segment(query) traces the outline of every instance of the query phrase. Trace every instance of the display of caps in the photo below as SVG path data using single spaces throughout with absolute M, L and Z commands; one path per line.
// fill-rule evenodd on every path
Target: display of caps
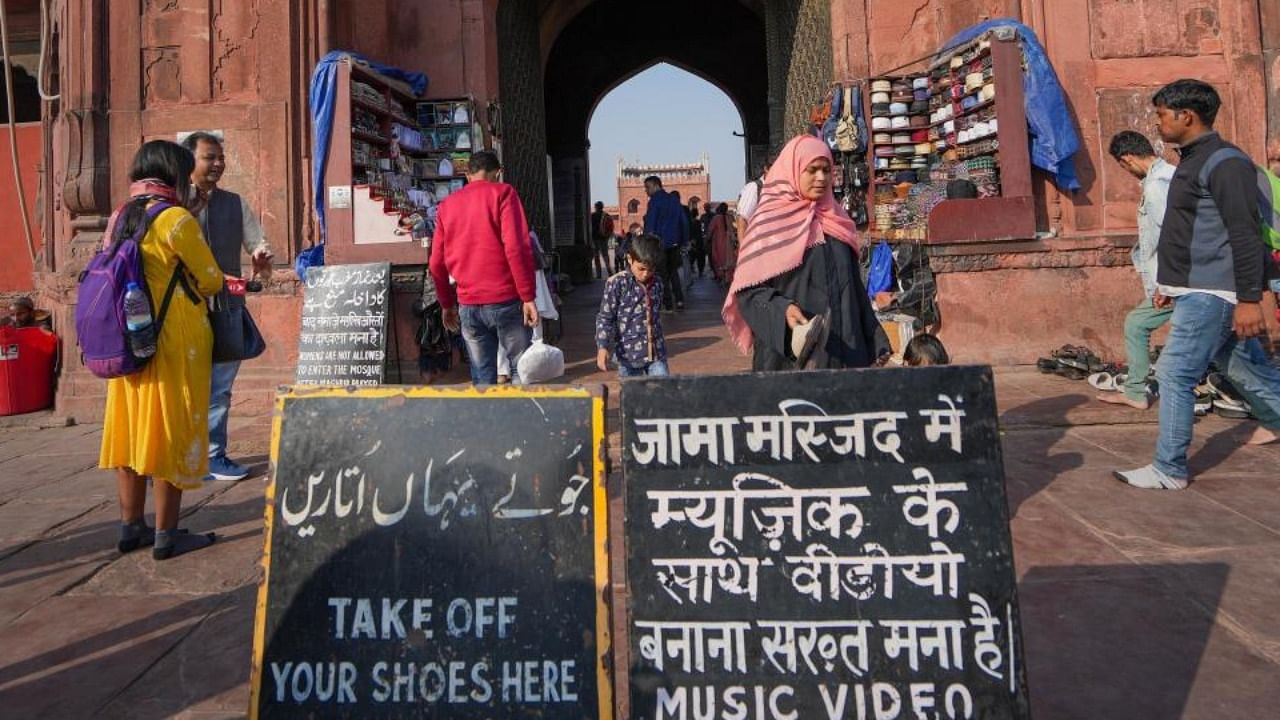
M 948 120 L 944 122 L 943 129 L 946 134 L 951 134 L 955 133 L 956 126 L 954 120 Z
M 877 170 L 888 169 L 890 165 L 890 160 L 885 157 L 877 157 L 875 161 L 875 165 Z
M 992 133 L 998 133 L 998 119 L 994 117 L 988 121 L 989 126 Z
M 892 135 L 892 138 L 891 142 L 895 144 L 904 144 L 912 142 L 912 137 L 910 133 L 897 133 Z
M 940 127 L 941 126 L 935 125 L 929 128 L 926 132 L 926 139 L 931 141 L 936 140 L 941 136 Z
M 915 145 L 914 150 L 916 155 L 927 155 L 931 153 L 933 148 L 932 144 L 928 142 L 923 142 Z
M 873 136 L 873 142 L 877 144 L 887 144 L 892 142 L 892 135 L 889 133 L 875 133 Z
M 882 92 L 873 92 L 871 95 L 871 104 L 890 103 L 890 94 L 887 92 L 880 91 Z
M 909 134 L 909 141 L 917 143 L 927 141 L 929 138 L 929 130 L 925 129 L 918 129 Z
M 969 142 L 971 138 L 970 131 L 968 130 L 962 130 L 958 133 L 958 137 L 957 139 L 958 143 L 963 144 Z
M 895 116 L 906 115 L 909 111 L 909 107 L 908 103 L 896 102 L 891 104 L 890 109 L 890 113 Z
M 892 83 L 892 91 L 896 93 L 901 92 L 911 92 L 913 88 L 910 81 L 903 79 L 905 80 L 894 80 Z
M 983 51 L 989 49 L 991 46 L 991 42 L 989 38 L 985 37 L 978 41 L 978 51 Z
M 982 86 L 979 95 L 982 101 L 988 101 L 994 98 L 996 89 L 994 83 L 987 83 Z
M 911 103 L 909 112 L 912 114 L 926 115 L 929 111 L 929 104 L 927 100 L 918 100 Z
M 891 119 L 891 127 L 894 129 L 904 129 L 910 127 L 910 119 L 905 115 L 897 115 Z
M 929 124 L 929 118 L 925 115 L 914 115 L 910 117 L 909 127 L 916 128 L 927 128 Z
M 917 174 L 914 170 L 903 170 L 895 173 L 892 180 L 896 183 L 914 183 L 919 181 L 919 178 Z
M 962 67 L 966 63 L 961 55 L 956 55 L 951 58 L 950 65 L 951 69 L 958 69 Z
M 906 91 L 904 92 L 895 92 L 891 94 L 891 101 L 895 103 L 909 103 L 915 100 L 914 94 L 910 91 Z
M 940 151 L 945 150 L 948 146 L 947 140 L 939 138 L 941 139 L 936 140 L 934 144 L 936 149 Z
M 871 84 L 871 90 L 874 92 L 891 92 L 892 88 L 892 84 L 890 80 L 873 80 Z
M 964 85 L 958 83 L 951 86 L 949 90 L 951 96 L 953 100 L 958 100 L 964 96 L 965 92 Z
M 872 130 L 879 130 L 890 129 L 891 125 L 891 121 L 889 117 L 880 116 L 872 118 Z
M 912 83 L 913 89 L 927 89 L 929 85 L 929 78 L 922 76 L 920 77 L 916 77 L 912 79 Z
M 984 78 L 981 72 L 967 74 L 965 78 L 965 92 L 971 92 L 980 89 L 984 83 Z
M 875 155 L 878 157 L 889 157 L 894 155 L 894 147 L 886 145 L 884 146 L 879 146 L 875 148 Z
M 888 116 L 891 111 L 891 104 L 887 102 L 883 103 L 873 103 L 871 106 L 871 112 L 872 116 Z
M 971 127 L 970 132 L 970 137 L 975 139 L 988 136 L 991 132 L 989 124 L 985 122 L 978 122 Z
M 901 146 L 896 146 L 894 149 L 895 154 L 899 157 L 909 158 L 915 154 L 914 146 L 908 145 L 903 145 Z
M 930 116 L 930 124 L 936 124 L 941 122 L 945 119 L 941 109 L 933 112 Z
M 962 110 L 969 110 L 979 104 L 979 99 L 975 96 L 965 96 L 961 101 Z
M 928 101 L 930 94 L 928 89 L 917 88 L 913 92 L 914 99 L 918 101 Z

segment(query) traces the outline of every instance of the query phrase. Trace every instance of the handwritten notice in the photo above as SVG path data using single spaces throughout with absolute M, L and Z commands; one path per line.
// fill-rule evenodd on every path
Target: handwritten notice
M 390 300 L 390 263 L 372 263 L 368 264 L 309 267 L 306 272 L 296 383 L 304 385 L 348 386 L 369 386 L 383 384 L 385 377 L 387 312 Z
M 612 688 L 604 660 L 610 651 L 607 605 L 606 507 L 602 455 L 604 398 L 586 390 L 453 390 L 376 388 L 372 389 L 299 389 L 279 397 L 273 453 L 275 472 L 269 492 L 264 582 L 259 593 L 250 715 L 265 718 L 528 718 L 577 720 L 612 718 Z
M 683 378 L 625 383 L 622 392 L 631 717 L 639 719 L 745 718 L 777 720 L 1027 719 L 1029 711 L 992 376 L 989 369 L 948 367 L 905 370 L 850 371 Z

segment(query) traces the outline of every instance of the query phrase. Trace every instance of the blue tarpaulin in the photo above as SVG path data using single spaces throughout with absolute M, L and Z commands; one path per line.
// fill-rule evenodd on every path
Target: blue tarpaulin
M 309 94 L 309 101 L 314 131 L 313 154 L 313 200 L 320 231 L 320 247 L 324 242 L 327 229 L 325 215 L 326 201 L 325 197 L 324 176 L 331 142 L 338 63 L 347 57 L 353 58 L 378 73 L 407 83 L 416 96 L 425 95 L 429 78 L 423 73 L 406 71 L 374 62 L 356 53 L 347 51 L 332 51 L 319 61 L 312 75 Z M 323 250 L 313 252 L 314 248 L 304 252 L 310 264 L 323 265 Z M 300 255 L 299 264 L 304 272 L 303 259 Z
M 1074 192 L 1081 187 L 1076 175 L 1073 158 L 1080 148 L 1079 136 L 1073 123 L 1063 89 L 1043 48 L 1032 29 L 1010 18 L 1001 18 L 984 22 L 966 29 L 949 40 L 944 47 L 950 48 L 967 42 L 994 28 L 1009 27 L 1014 29 L 1022 44 L 1025 66 L 1024 78 L 1025 112 L 1029 128 L 1032 165 L 1053 174 L 1059 188 Z

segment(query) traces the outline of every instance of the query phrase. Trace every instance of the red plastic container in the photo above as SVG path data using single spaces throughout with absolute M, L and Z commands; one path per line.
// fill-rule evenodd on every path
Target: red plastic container
M 0 415 L 12 415 L 37 411 L 50 407 L 53 403 L 54 370 L 58 341 L 57 336 L 41 328 L 15 328 L 8 326 L 0 326 Z

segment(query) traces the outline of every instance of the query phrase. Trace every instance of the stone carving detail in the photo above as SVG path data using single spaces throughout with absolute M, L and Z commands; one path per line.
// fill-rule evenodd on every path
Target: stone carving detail
M 790 138 L 805 131 L 812 106 L 820 100 L 829 88 L 833 65 L 830 0 L 767 0 L 766 5 L 766 30 L 769 59 L 770 138 L 776 148 Z
M 214 39 L 213 60 L 211 68 L 215 99 L 221 99 L 255 91 L 258 83 L 257 62 L 257 32 L 262 19 L 259 10 L 259 0 L 220 0 L 214 4 L 212 23 Z
M 62 197 L 65 209 L 74 215 L 102 215 L 110 211 L 110 171 L 106 148 L 108 125 L 104 112 L 85 109 L 70 109 L 63 113 L 64 128 L 67 135 L 66 176 L 62 189 Z
M 159 104 L 182 102 L 182 90 L 180 48 L 175 46 L 142 48 L 143 64 L 143 94 L 146 106 L 153 106 Z
M 502 0 L 497 9 L 498 48 L 500 53 L 499 82 L 503 118 L 503 161 L 505 178 L 517 189 L 526 208 L 533 228 L 544 231 L 550 228 L 548 192 L 545 107 L 537 4 L 520 0 Z

